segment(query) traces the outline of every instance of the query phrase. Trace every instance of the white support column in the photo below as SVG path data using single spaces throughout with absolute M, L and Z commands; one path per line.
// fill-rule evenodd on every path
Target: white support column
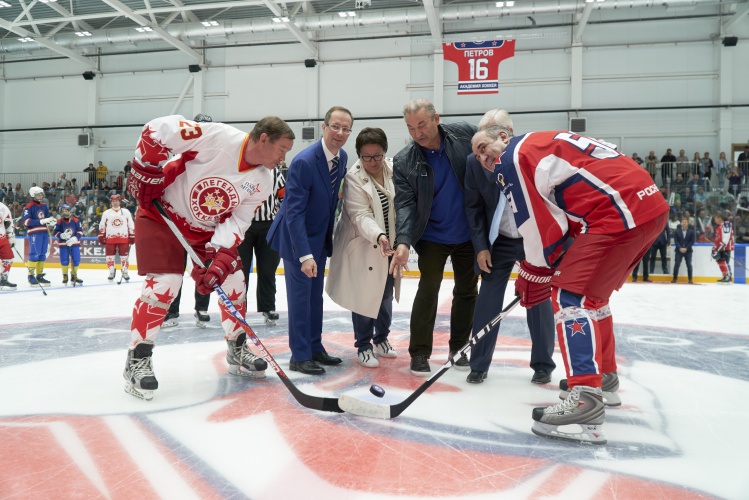
M 719 64 L 718 70 L 719 100 L 720 104 L 724 104 L 728 105 L 733 103 L 732 80 L 733 66 L 739 62 L 734 62 L 735 47 L 726 47 L 716 43 L 719 54 L 718 60 Z M 725 151 L 728 159 L 730 159 L 733 140 L 733 125 L 732 110 L 729 108 L 720 108 L 718 119 L 718 140 L 719 151 Z
M 434 84 L 434 92 L 432 101 L 438 114 L 445 112 L 444 108 L 444 58 L 442 49 L 434 51 L 434 74 L 433 78 Z
M 91 80 L 84 81 L 84 85 L 88 86 L 87 125 L 94 127 L 98 122 L 98 110 L 99 112 L 98 100 L 99 88 L 101 76 L 97 75 Z M 94 129 L 94 140 L 92 146 L 87 149 L 87 163 L 93 163 L 96 168 L 97 165 L 96 158 L 98 154 L 98 148 L 96 135 L 96 131 Z
M 574 43 L 571 47 L 571 52 L 570 73 L 571 77 L 570 86 L 570 108 L 575 109 L 581 109 L 583 104 L 582 99 L 582 82 L 583 60 L 583 45 L 579 43 Z

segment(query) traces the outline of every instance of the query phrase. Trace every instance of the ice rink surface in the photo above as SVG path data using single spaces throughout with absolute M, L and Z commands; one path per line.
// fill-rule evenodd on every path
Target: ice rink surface
M 204 330 L 194 326 L 192 281 L 186 276 L 179 327 L 161 330 L 153 360 L 159 386 L 152 401 L 141 401 L 123 392 L 123 375 L 132 305 L 140 292 L 141 276 L 119 286 L 106 281 L 106 271 L 81 270 L 84 287 L 61 287 L 58 269 L 50 269 L 47 276 L 54 282 L 47 295 L 27 286 L 23 269 L 13 268 L 10 279 L 20 285 L 17 292 L 0 292 L 0 498 L 140 498 L 364 499 L 467 498 L 475 499 L 520 498 L 620 499 L 749 498 L 749 313 L 749 287 L 740 285 L 628 284 L 612 298 L 623 406 L 606 411 L 607 446 L 580 445 L 540 438 L 530 433 L 532 407 L 558 403 L 558 381 L 565 377 L 560 352 L 551 384 L 531 385 L 530 346 L 522 308 L 517 307 L 503 324 L 488 379 L 479 386 L 465 383 L 466 372 L 451 369 L 398 418 L 387 421 L 301 408 L 271 370 L 258 382 L 227 374 L 224 343 L 215 297 L 209 310 L 212 320 Z M 400 356 L 382 360 L 377 370 L 357 366 L 350 315 L 326 298 L 323 342 L 329 352 L 345 360 L 319 378 L 288 371 L 287 321 L 284 279 L 279 275 L 277 301 L 281 319 L 276 327 L 266 327 L 257 313 L 248 313 L 248 322 L 296 385 L 307 394 L 330 397 L 350 394 L 369 399 L 369 385 L 376 382 L 388 391 L 381 401 L 393 405 L 412 393 L 425 380 L 409 374 L 408 319 L 418 279 L 404 279 L 401 304 L 396 304 L 390 340 Z M 435 370 L 447 360 L 451 280 L 444 280 L 431 363 Z M 249 310 L 254 308 L 254 275 L 251 279 Z

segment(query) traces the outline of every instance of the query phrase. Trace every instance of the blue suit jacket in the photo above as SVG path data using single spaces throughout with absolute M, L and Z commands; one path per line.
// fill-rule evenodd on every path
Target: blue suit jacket
M 492 173 L 483 168 L 473 153 L 467 157 L 464 184 L 464 193 L 465 207 L 469 231 L 476 255 L 483 250 L 492 250 L 489 241 L 489 234 L 492 220 L 499 201 L 500 189 Z M 474 262 L 476 274 L 481 274 L 478 264 Z
M 692 226 L 688 226 L 685 235 L 682 229 L 681 225 L 675 230 L 675 246 L 677 251 L 681 248 L 686 248 L 687 252 L 685 253 L 693 253 L 693 246 L 696 240 L 695 234 L 695 230 Z
M 284 198 L 279 211 L 268 233 L 267 240 L 271 247 L 278 252 L 283 259 L 298 261 L 300 257 L 310 254 L 318 258 L 324 249 L 328 257 L 332 255 L 332 239 L 335 210 L 338 202 L 338 193 L 341 180 L 346 176 L 347 154 L 344 150 L 339 150 L 338 174 L 334 189 L 331 185 L 331 178 L 321 141 L 318 141 L 300 152 L 291 162 L 287 175 Z

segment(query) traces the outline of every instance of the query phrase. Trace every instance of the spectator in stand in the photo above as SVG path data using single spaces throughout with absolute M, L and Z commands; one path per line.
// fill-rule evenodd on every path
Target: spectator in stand
M 749 174 L 749 144 L 744 146 L 744 152 L 740 153 L 737 160 L 737 167 L 742 176 L 743 177 Z
M 62 191 L 65 188 L 68 181 L 66 177 L 66 173 L 62 172 L 56 182 L 56 186 L 58 190 Z
M 94 214 L 97 221 L 98 222 L 105 211 L 108 210 L 108 207 L 104 201 L 100 201 L 96 208 L 95 214 Z
M 705 203 L 706 199 L 705 191 L 703 186 L 699 186 L 695 195 L 695 201 L 698 203 Z
M 685 150 L 681 148 L 679 155 L 676 159 L 677 163 L 676 168 L 677 177 L 680 173 L 683 176 L 689 172 L 689 158 L 685 154 Z
M 109 191 L 113 188 L 109 185 L 107 180 L 105 180 L 101 182 L 100 181 L 99 188 L 103 195 L 109 195 Z
M 677 173 L 676 178 L 672 186 L 672 190 L 678 192 L 682 196 L 685 188 L 686 188 L 687 184 L 683 174 L 681 173 Z
M 25 205 L 28 199 L 25 192 L 22 188 L 20 183 L 16 183 L 13 194 L 13 201 L 18 203 L 22 205 Z
M 92 186 L 96 183 L 96 169 L 92 163 L 89 163 L 87 167 L 83 170 L 83 172 L 88 174 L 87 176 L 89 185 Z
M 651 176 L 654 181 L 656 176 L 658 159 L 655 155 L 654 151 L 651 150 L 649 154 L 645 159 L 645 165 L 646 169 Z
M 644 160 L 638 156 L 638 155 L 635 151 L 632 155 L 632 159 L 637 163 L 642 166 L 644 162 Z
M 98 165 L 96 168 L 96 180 L 97 184 L 101 184 L 102 182 L 106 180 L 108 169 L 105 165 L 103 165 L 102 161 L 98 161 Z
M 709 156 L 709 152 L 705 152 L 703 157 L 700 161 L 700 173 L 703 179 L 706 179 L 707 183 L 711 183 L 712 175 L 712 171 L 714 167 L 713 160 Z
M 692 283 L 693 277 L 692 258 L 693 250 L 693 246 L 696 240 L 695 229 L 688 224 L 688 218 L 681 218 L 681 223 L 676 230 L 674 234 L 675 252 L 674 270 L 672 283 L 676 283 L 678 278 L 679 270 L 682 259 L 686 263 L 688 278 L 688 283 Z
M 79 187 L 77 183 L 77 179 L 73 177 L 70 181 L 70 187 L 72 194 L 77 195 L 79 194 Z
M 650 250 L 650 269 L 649 267 L 650 274 L 654 274 L 655 265 L 658 253 L 660 251 L 662 272 L 664 274 L 668 274 L 667 254 L 667 250 L 670 243 L 670 234 L 668 222 L 667 220 L 665 226 L 654 242 Z
M 729 170 L 728 178 L 729 184 L 729 192 L 734 196 L 738 196 L 740 192 L 743 181 L 743 172 L 735 166 Z
M 701 173 L 701 161 L 702 159 L 699 153 L 700 152 L 695 152 L 692 159 L 691 164 L 691 174 L 693 175 L 698 173 L 701 179 L 703 177 Z
M 7 193 L 5 183 L 0 183 L 0 203 L 4 202 L 7 195 Z
M 718 175 L 718 189 L 722 191 L 722 190 L 726 189 L 726 181 L 730 165 L 731 165 L 727 160 L 725 152 L 721 152 L 717 161 L 716 159 L 715 165 L 716 171 Z
M 668 148 L 665 154 L 661 159 L 661 172 L 662 184 L 666 184 L 670 183 L 673 178 L 673 170 L 676 162 L 676 158 L 673 154 L 671 148 Z

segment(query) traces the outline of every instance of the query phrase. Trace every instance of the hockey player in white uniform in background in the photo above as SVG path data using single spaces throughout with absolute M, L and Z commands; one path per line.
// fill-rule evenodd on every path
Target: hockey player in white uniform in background
M 184 249 L 152 204 L 153 199 L 158 199 L 184 237 L 207 267 L 194 266 L 191 275 L 200 293 L 209 294 L 219 284 L 243 317 L 246 311 L 245 284 L 237 248 L 250 224 L 255 210 L 270 194 L 273 188 L 272 169 L 280 163 L 293 145 L 294 133 L 282 119 L 272 116 L 261 118 L 249 134 L 222 123 L 200 123 L 177 115 L 154 119 L 144 127 L 137 146 L 127 189 L 139 202 L 136 218 L 136 250 L 139 275 L 146 276 L 140 295 L 134 306 L 128 355 L 123 375 L 127 382 L 126 392 L 144 399 L 151 399 L 159 384 L 153 371 L 151 359 L 155 341 L 170 305 L 181 287 L 184 270 Z M 251 352 L 241 323 L 220 303 L 221 320 L 227 344 L 227 361 L 230 373 L 258 378 L 265 376 L 266 362 Z
M 17 285 L 9 281 L 8 277 L 14 258 L 13 253 L 13 249 L 15 242 L 15 235 L 12 217 L 9 208 L 0 201 L 0 290 L 4 290 L 9 291 L 17 289 Z
M 111 207 L 103 213 L 99 226 L 98 240 L 105 248 L 106 262 L 109 274 L 107 279 L 113 282 L 115 275 L 115 254 L 119 252 L 121 263 L 121 270 L 122 276 L 127 282 L 130 278 L 128 272 L 128 261 L 130 245 L 134 244 L 134 222 L 129 210 L 120 207 L 121 196 L 116 194 L 110 197 Z

